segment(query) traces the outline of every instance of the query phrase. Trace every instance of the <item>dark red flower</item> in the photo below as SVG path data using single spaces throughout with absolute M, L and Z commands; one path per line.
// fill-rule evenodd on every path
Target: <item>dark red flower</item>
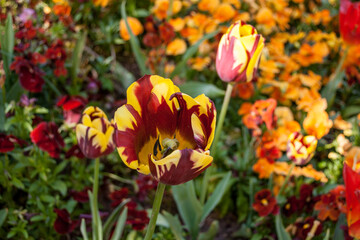
M 299 203 L 298 207 L 299 211 L 304 211 L 309 213 L 313 211 L 313 208 L 315 204 L 320 198 L 321 197 L 313 197 L 313 193 L 312 195 L 313 189 L 314 188 L 312 185 L 308 184 L 304 184 L 300 186 Z
M 66 123 L 69 124 L 78 123 L 82 115 L 82 111 L 84 107 L 85 107 L 87 103 L 86 99 L 80 96 L 70 96 L 66 95 L 68 96 L 64 96 L 57 102 L 57 106 L 62 108 L 64 112 L 64 118 Z
M 57 217 L 54 223 L 54 228 L 58 234 L 67 234 L 72 232 L 77 226 L 79 222 L 78 220 L 74 221 L 71 219 L 70 215 L 66 209 L 54 209 L 54 213 L 55 211 L 57 215 Z
M 110 195 L 110 199 L 112 200 L 111 207 L 116 207 L 122 203 L 124 199 L 128 197 L 129 190 L 125 187 L 119 190 L 113 191 Z
M 160 46 L 162 42 L 161 41 L 160 37 L 156 33 L 152 32 L 148 32 L 148 34 L 147 32 L 143 38 L 143 42 L 145 46 L 153 48 Z
M 273 197 L 271 191 L 268 189 L 264 189 L 259 191 L 255 194 L 255 199 L 253 205 L 254 210 L 258 212 L 259 216 L 263 216 L 262 217 L 272 214 L 276 215 L 277 214 L 279 210 L 279 206 L 277 204 L 275 197 Z
M 77 157 L 77 158 L 81 159 L 85 158 L 84 154 L 82 153 L 81 149 L 80 149 L 78 144 L 76 144 L 72 146 L 65 154 L 65 158 L 67 158 L 67 159 L 73 156 Z
M 282 212 L 284 215 L 288 217 L 295 213 L 298 209 L 298 199 L 294 196 L 292 196 L 288 198 L 287 201 L 283 207 Z
M 25 146 L 27 144 L 26 141 L 20 139 L 12 135 L 6 135 L 2 133 L 0 133 L 0 152 L 2 153 L 6 153 L 11 151 L 14 150 L 15 146 L 15 143 L 21 146 Z
M 15 35 L 16 38 L 19 39 L 23 39 L 30 40 L 36 37 L 36 36 L 38 29 L 34 27 L 31 20 L 27 20 L 24 24 L 21 25 L 19 30 Z
M 353 2 L 350 0 L 340 0 L 339 20 L 340 32 L 344 41 L 350 44 L 359 44 L 360 42 L 360 2 Z
M 59 133 L 58 128 L 56 124 L 52 122 L 46 123 L 48 122 L 41 122 L 30 134 L 31 139 L 34 144 L 35 144 L 41 149 L 47 152 L 48 152 L 51 157 L 55 158 L 59 157 L 60 150 L 63 146 L 64 148 L 64 143 L 63 139 Z
M 296 223 L 297 231 L 296 230 L 296 235 L 297 239 L 303 240 L 307 239 L 308 235 L 312 229 L 315 223 L 316 225 L 317 223 L 317 227 L 313 234 L 315 234 L 312 236 L 316 236 L 319 235 L 322 231 L 322 224 L 317 219 L 316 221 L 313 217 L 309 217 L 304 220 L 306 221 Z
M 136 202 L 132 201 L 131 201 L 127 204 L 128 210 L 128 215 L 126 223 L 131 225 L 134 230 L 138 230 L 139 231 L 143 230 L 148 223 L 149 223 L 149 219 L 145 210 L 138 210 L 136 209 L 137 205 Z
M 160 37 L 163 41 L 165 44 L 170 42 L 175 36 L 175 32 L 173 26 L 170 24 L 166 22 L 165 22 L 159 26 L 159 33 Z
M 15 147 L 14 143 L 8 138 L 10 137 L 2 133 L 0 133 L 0 152 L 2 153 L 6 153 L 12 151 Z
M 92 191 L 92 188 L 90 187 L 85 187 L 82 191 L 78 191 L 72 190 L 71 189 L 70 194 L 73 198 L 73 199 L 77 201 L 77 202 L 84 203 L 89 201 L 88 192 L 89 190 Z
M 11 64 L 10 69 L 15 71 L 19 76 L 20 83 L 23 88 L 31 92 L 41 92 L 43 84 L 44 84 L 44 79 L 42 78 L 44 74 L 31 60 L 26 59 L 23 57 L 15 57 L 15 61 Z
M 45 55 L 52 63 L 55 68 L 54 73 L 54 75 L 58 77 L 61 76 L 65 76 L 67 75 L 67 71 L 65 67 L 65 61 L 67 56 L 65 51 L 63 42 L 60 40 L 58 40 L 49 47 L 46 52 Z

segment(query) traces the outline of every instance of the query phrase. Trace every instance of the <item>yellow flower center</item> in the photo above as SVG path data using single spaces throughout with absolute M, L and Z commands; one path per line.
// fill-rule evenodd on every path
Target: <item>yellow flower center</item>
M 262 199 L 261 202 L 265 207 L 266 205 L 267 207 L 268 203 L 267 199 Z
M 306 229 L 310 227 L 310 224 L 305 224 L 303 227 L 303 229 Z

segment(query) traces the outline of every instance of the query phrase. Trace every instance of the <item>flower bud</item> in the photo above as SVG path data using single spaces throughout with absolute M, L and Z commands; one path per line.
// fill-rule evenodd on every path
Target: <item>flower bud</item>
M 287 157 L 298 165 L 304 165 L 306 164 L 310 161 L 314 154 L 317 144 L 317 140 L 314 136 L 310 135 L 304 136 L 301 133 L 297 132 L 293 132 L 289 137 L 288 143 L 287 146 Z
M 224 82 L 251 82 L 256 76 L 258 67 L 265 40 L 256 30 L 253 26 L 246 24 L 242 21 L 238 21 L 230 26 L 227 32 L 222 37 L 219 44 L 216 60 L 216 69 L 219 76 Z

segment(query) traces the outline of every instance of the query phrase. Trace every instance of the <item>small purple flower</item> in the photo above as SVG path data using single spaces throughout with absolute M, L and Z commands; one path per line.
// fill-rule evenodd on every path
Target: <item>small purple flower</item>
M 33 9 L 29 8 L 24 8 L 21 13 L 18 17 L 20 21 L 24 23 L 28 20 L 33 17 L 35 17 L 35 11 Z
M 27 106 L 34 104 L 36 101 L 36 99 L 34 98 L 30 98 L 30 100 L 26 94 L 23 94 L 20 99 L 20 106 L 24 107 Z

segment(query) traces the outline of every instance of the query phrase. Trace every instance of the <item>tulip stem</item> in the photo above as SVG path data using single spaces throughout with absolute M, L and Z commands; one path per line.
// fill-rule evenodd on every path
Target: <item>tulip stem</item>
M 102 238 L 102 233 L 101 228 L 100 230 L 101 225 L 99 217 L 98 202 L 98 198 L 99 178 L 99 169 L 100 159 L 98 158 L 95 159 L 94 173 L 93 192 L 93 196 L 94 214 L 93 218 L 94 223 L 94 227 L 93 231 L 95 231 L 95 239 L 101 240 Z
M 228 83 L 225 94 L 224 99 L 220 113 L 219 119 L 217 123 L 216 128 L 214 140 L 210 149 L 211 156 L 215 156 L 216 153 L 217 143 L 219 140 L 222 131 L 223 125 L 228 107 L 230 101 L 231 95 L 233 89 L 233 85 L 232 83 Z M 202 183 L 202 186 L 200 196 L 200 203 L 204 203 L 207 190 L 210 172 L 208 168 L 207 172 L 206 170 L 204 176 Z
M 153 205 L 150 222 L 149 222 L 144 240 L 151 240 L 156 226 L 156 222 L 160 208 L 164 192 L 166 185 L 160 182 L 159 181 L 157 188 L 154 200 Z
M 278 196 L 282 196 L 281 195 L 284 190 L 286 185 L 287 185 L 287 181 L 288 182 L 292 172 L 295 166 L 295 165 L 294 161 L 291 165 L 291 166 L 283 183 L 279 191 Z

